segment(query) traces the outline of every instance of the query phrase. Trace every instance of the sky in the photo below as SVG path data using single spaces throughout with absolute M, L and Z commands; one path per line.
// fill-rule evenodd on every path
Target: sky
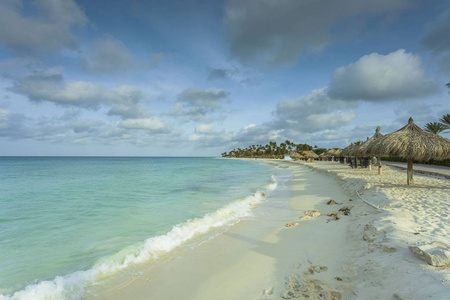
M 341 147 L 373 135 L 378 125 L 384 135 L 403 127 L 411 116 L 420 127 L 450 113 L 450 90 L 444 85 L 450 81 L 450 1 L 420 0 L 169 0 L 1 0 L 0 5 L 0 155 L 135 156 L 218 156 L 224 151 L 275 141 L 279 143 L 287 140 L 326 148 Z

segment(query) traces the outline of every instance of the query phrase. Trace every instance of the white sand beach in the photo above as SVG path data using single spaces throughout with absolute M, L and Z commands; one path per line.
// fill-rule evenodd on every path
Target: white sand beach
M 449 244 L 450 179 L 415 175 L 415 186 L 407 186 L 404 171 L 384 167 L 383 176 L 377 175 L 377 170 L 360 169 L 354 170 L 343 164 L 327 162 L 301 163 L 275 160 L 268 162 L 292 170 L 293 176 L 284 197 L 289 206 L 274 206 L 272 215 L 243 221 L 192 250 L 187 245 L 172 252 L 164 259 L 145 268 L 123 274 L 107 287 L 91 287 L 89 291 L 91 299 L 293 299 L 297 298 L 320 299 L 447 299 L 450 292 L 450 268 L 433 267 L 413 255 L 408 247 L 417 243 L 436 241 Z M 317 210 L 321 215 L 302 218 L 307 210 Z M 380 208 L 376 209 L 361 200 L 355 192 L 360 192 L 362 198 Z M 326 205 L 332 198 L 337 204 Z

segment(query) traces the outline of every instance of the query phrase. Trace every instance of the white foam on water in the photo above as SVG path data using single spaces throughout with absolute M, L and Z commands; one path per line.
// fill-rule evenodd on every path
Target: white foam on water
M 125 249 L 114 255 L 103 259 L 96 264 L 89 270 L 78 271 L 64 276 L 58 276 L 52 280 L 44 281 L 29 285 L 24 289 L 16 292 L 11 295 L 4 295 L 0 294 L 0 300 L 42 300 L 81 299 L 85 293 L 86 287 L 96 282 L 130 266 L 146 262 L 157 259 L 161 255 L 167 253 L 192 239 L 208 232 L 213 229 L 232 225 L 241 220 L 252 215 L 252 209 L 260 203 L 278 187 L 278 183 L 276 177 L 272 175 L 272 183 L 266 186 L 263 191 L 259 191 L 243 199 L 235 201 L 201 218 L 189 220 L 183 223 L 174 226 L 167 234 L 158 236 L 151 237 L 144 242 L 141 246 L 133 250 Z

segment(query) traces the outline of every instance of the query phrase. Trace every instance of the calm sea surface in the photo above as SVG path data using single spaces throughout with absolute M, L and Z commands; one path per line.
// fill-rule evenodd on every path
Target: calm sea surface
M 157 259 L 158 253 L 167 252 L 193 238 L 206 233 L 211 229 L 229 225 L 252 215 L 252 211 L 276 186 L 278 171 L 266 163 L 239 160 L 208 158 L 173 158 L 29 157 L 0 157 L 0 299 L 15 297 L 19 299 L 77 299 L 82 297 L 85 287 L 101 277 L 121 270 L 133 264 L 145 263 L 152 259 Z

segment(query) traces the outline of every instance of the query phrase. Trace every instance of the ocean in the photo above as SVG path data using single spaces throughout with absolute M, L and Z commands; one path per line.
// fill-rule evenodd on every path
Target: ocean
M 211 231 L 226 228 L 243 219 L 255 217 L 262 202 L 274 201 L 274 191 L 289 178 L 288 171 L 257 161 L 211 158 L 115 157 L 0 157 L 0 299 L 82 299 L 86 288 L 107 277 L 134 266 L 158 260 L 159 256 L 187 243 L 199 244 L 212 237 Z

